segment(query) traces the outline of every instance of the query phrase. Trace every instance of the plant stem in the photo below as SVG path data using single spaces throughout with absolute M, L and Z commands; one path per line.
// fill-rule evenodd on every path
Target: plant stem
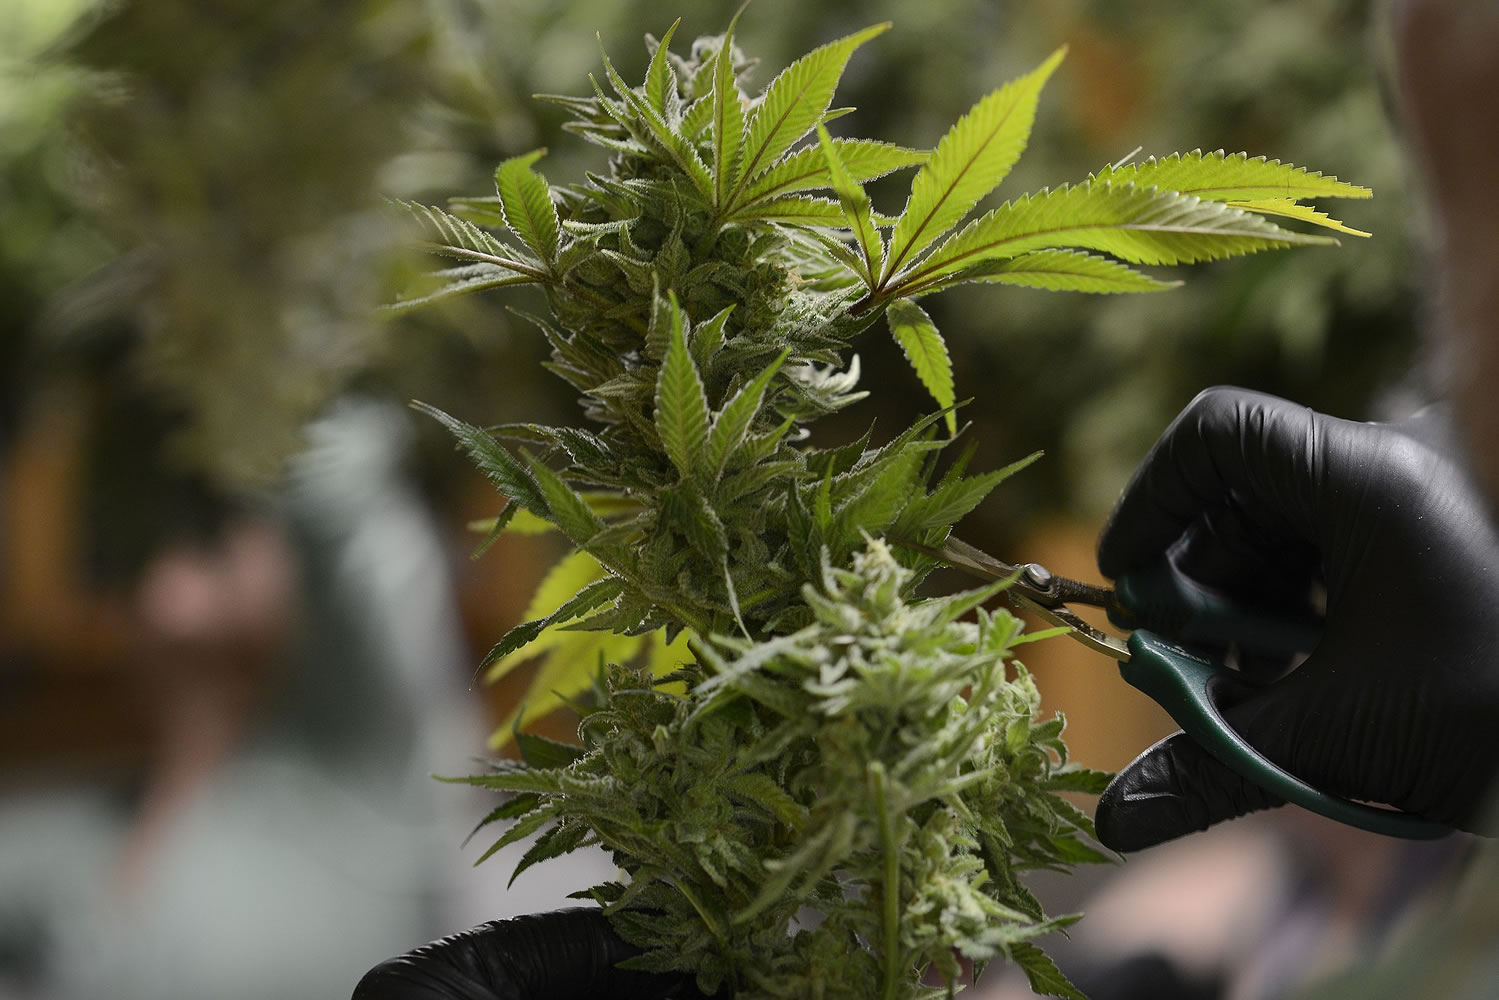
M 885 865 L 883 892 L 885 969 L 883 991 L 883 1000 L 896 1000 L 900 966 L 899 941 L 900 917 L 899 881 L 900 877 L 900 859 L 888 803 L 886 770 L 880 760 L 869 763 L 869 772 L 873 786 L 876 811 L 880 827 L 880 836 Z

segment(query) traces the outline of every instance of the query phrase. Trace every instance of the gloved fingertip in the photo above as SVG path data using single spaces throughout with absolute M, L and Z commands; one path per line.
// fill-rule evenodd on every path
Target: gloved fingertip
M 1095 827 L 1101 844 L 1122 854 L 1140 850 L 1207 828 L 1213 824 L 1255 810 L 1280 805 L 1281 801 L 1224 766 L 1183 733 L 1179 732 L 1158 742 L 1120 772 L 1101 795 L 1095 817 Z
M 1207 821 L 1193 815 L 1193 801 L 1176 790 L 1162 785 L 1153 773 L 1144 776 L 1122 772 L 1108 786 L 1098 802 L 1095 825 L 1099 842 L 1109 849 L 1122 853 L 1135 852 L 1207 827 Z

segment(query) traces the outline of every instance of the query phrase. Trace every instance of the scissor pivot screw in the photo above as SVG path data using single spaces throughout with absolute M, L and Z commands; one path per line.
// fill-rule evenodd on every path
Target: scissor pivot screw
M 1038 564 L 1032 563 L 1024 566 L 1022 574 L 1026 582 L 1037 589 L 1045 591 L 1050 588 L 1053 578 L 1051 572 Z

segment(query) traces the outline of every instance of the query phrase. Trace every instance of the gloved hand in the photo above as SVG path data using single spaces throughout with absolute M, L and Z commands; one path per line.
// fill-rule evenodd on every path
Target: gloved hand
M 353 1000 L 667 1000 L 671 998 L 702 998 L 689 976 L 653 974 L 615 969 L 616 964 L 639 953 L 612 931 L 600 909 L 574 908 L 490 922 L 432 943 L 378 965 L 364 976 L 354 991 Z
M 1272 396 L 1223 388 L 1205 391 L 1175 419 L 1134 476 L 1102 532 L 1099 567 L 1110 578 L 1170 561 L 1183 573 L 1254 608 L 1305 611 L 1318 585 L 1325 587 L 1325 627 L 1320 644 L 1298 668 L 1224 712 L 1229 722 L 1268 758 L 1324 792 L 1391 805 L 1446 824 L 1472 830 L 1499 765 L 1499 536 L 1489 505 L 1462 465 L 1443 415 L 1432 409 L 1396 425 L 1339 420 Z M 1247 812 L 1283 803 L 1239 777 L 1179 732 L 1151 748 L 1119 774 L 1100 799 L 1095 821 L 1101 842 L 1118 851 L 1138 850 Z

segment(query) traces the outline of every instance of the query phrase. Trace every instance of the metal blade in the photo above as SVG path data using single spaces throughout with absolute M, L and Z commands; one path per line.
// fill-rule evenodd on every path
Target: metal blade
M 1130 654 L 1126 642 L 1093 626 L 1079 617 L 1064 605 L 1070 601 L 1111 608 L 1115 603 L 1112 590 L 1056 576 L 1033 564 L 1017 566 L 1006 563 L 955 537 L 949 537 L 941 549 L 904 541 L 898 544 L 929 556 L 982 579 L 1012 581 L 1005 593 L 1013 605 L 1035 613 L 1052 624 L 1071 628 L 1069 635 L 1090 649 L 1122 662 L 1129 662 Z
M 1073 630 L 1067 635 L 1091 650 L 1110 657 L 1122 663 L 1129 662 L 1131 655 L 1126 641 L 1096 628 L 1065 607 L 1048 607 L 1031 600 L 1019 593 L 1010 594 L 1011 601 L 1016 607 L 1031 611 L 1054 625 L 1067 627 Z

